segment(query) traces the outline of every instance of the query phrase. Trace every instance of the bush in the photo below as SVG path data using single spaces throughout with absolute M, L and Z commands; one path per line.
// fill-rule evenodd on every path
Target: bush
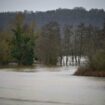
M 97 51 L 93 56 L 93 54 L 90 56 L 88 56 L 88 61 L 86 65 L 84 67 L 80 66 L 76 72 L 75 71 L 74 75 L 85 76 L 94 76 L 101 77 L 105 77 L 105 51 L 104 50 L 101 50 Z
M 104 50 L 100 50 L 98 51 L 90 58 L 89 59 L 88 63 L 90 68 L 94 70 L 103 70 L 101 71 L 105 70 L 105 51 Z

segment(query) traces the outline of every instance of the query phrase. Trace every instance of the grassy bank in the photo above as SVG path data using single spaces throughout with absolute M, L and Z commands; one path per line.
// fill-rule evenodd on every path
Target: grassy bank
M 105 70 L 95 70 L 87 69 L 79 67 L 75 73 L 74 74 L 74 75 L 81 76 L 90 76 L 101 77 L 105 77 Z

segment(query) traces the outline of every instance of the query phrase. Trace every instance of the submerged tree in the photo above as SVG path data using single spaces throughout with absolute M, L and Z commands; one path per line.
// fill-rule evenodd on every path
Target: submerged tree
M 72 46 L 72 42 L 73 38 L 72 40 L 73 31 L 73 27 L 68 25 L 67 24 L 64 28 L 64 54 L 66 58 L 66 65 L 68 65 L 70 63 L 69 58 L 71 55 L 73 58 L 73 51 Z
M 76 32 L 76 34 L 77 38 L 75 39 L 77 39 L 75 44 L 77 45 L 77 50 L 76 48 L 77 53 L 76 51 L 78 57 L 77 62 L 80 66 L 81 58 L 83 55 L 84 50 L 83 52 L 84 48 L 84 39 L 85 31 L 85 27 L 83 23 L 79 24 L 81 25 L 78 25 Z
M 25 18 L 23 14 L 22 13 L 18 13 L 20 14 L 17 14 L 15 22 L 15 25 L 13 29 L 12 29 L 14 36 L 12 43 L 13 43 L 12 51 L 12 55 L 15 59 L 18 64 L 21 65 L 21 64 L 24 65 L 32 65 L 34 61 L 34 54 L 35 42 L 34 31 L 34 27 L 32 25 L 28 26 L 30 25 L 25 25 L 24 22 L 24 18 Z
M 56 65 L 58 61 L 58 59 L 60 52 L 60 32 L 59 25 L 55 22 L 51 22 L 49 23 L 42 28 L 42 31 L 38 39 L 38 48 L 37 46 L 38 50 L 38 55 L 41 62 L 48 65 Z

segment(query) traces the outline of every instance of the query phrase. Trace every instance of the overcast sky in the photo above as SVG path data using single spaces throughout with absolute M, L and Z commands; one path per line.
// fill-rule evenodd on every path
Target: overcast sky
M 38 11 L 42 11 L 51 10 L 59 8 L 71 8 L 69 9 L 76 7 L 81 7 L 81 6 L 86 8 L 88 10 L 92 8 L 97 8 L 102 9 L 102 7 L 105 11 L 105 0 L 0 0 L 0 12 L 9 11 L 22 11 L 27 10 L 31 11 L 29 10 Z

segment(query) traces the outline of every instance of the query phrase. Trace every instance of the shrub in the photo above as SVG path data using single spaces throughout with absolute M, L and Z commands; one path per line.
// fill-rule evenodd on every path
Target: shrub
M 105 51 L 104 50 L 100 50 L 98 51 L 93 55 L 91 56 L 93 57 L 89 58 L 88 64 L 91 69 L 96 70 L 105 70 Z

